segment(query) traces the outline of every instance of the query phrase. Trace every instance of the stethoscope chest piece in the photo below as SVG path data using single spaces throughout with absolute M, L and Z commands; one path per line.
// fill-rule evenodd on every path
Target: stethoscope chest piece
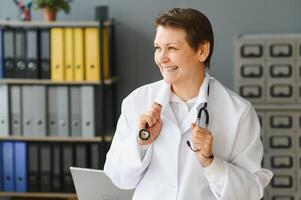
M 149 127 L 149 126 L 146 122 L 145 127 L 146 128 L 144 128 L 139 131 L 139 135 L 138 136 L 140 139 L 145 141 L 149 139 L 151 135 L 148 129 Z
M 139 132 L 139 138 L 142 140 L 148 140 L 150 137 L 150 132 L 146 129 L 141 129 Z

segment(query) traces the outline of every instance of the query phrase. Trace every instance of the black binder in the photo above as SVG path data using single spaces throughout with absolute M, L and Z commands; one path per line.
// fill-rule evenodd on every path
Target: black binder
M 78 167 L 86 168 L 88 167 L 87 148 L 87 144 L 83 143 L 76 143 L 75 146 L 75 166 Z
M 39 179 L 39 162 L 40 164 L 39 157 L 39 152 L 38 143 L 34 143 L 30 142 L 32 143 L 28 143 L 28 149 L 27 153 L 28 161 L 28 177 L 27 184 L 29 193 L 30 192 L 39 192 L 40 188 L 39 189 L 40 184 Z
M 71 143 L 67 143 L 62 146 L 62 157 L 63 155 L 62 162 L 63 162 L 62 164 L 63 182 L 63 192 L 71 192 L 71 193 L 75 191 L 72 178 L 71 176 L 70 167 L 74 165 L 73 145 Z
M 26 36 L 27 49 L 26 54 L 27 59 L 26 68 L 26 78 L 31 78 L 35 79 L 39 77 L 39 73 L 38 68 L 39 70 L 38 47 L 38 30 L 36 29 L 27 29 Z
M 40 32 L 39 42 L 40 60 L 40 78 L 45 79 L 50 79 L 50 30 L 48 29 L 41 29 Z
M 90 160 L 90 165 L 89 167 L 93 169 L 103 169 L 103 167 L 105 159 L 104 146 L 104 142 L 100 142 L 96 143 L 92 143 L 88 146 L 90 147 L 89 152 L 90 157 L 89 162 Z
M 3 29 L 3 46 L 4 50 L 3 53 L 4 65 L 3 63 L 4 68 L 3 75 L 4 73 L 4 78 L 14 78 L 15 74 L 15 53 L 14 49 L 15 45 L 14 46 L 15 41 L 15 37 L 14 30 L 12 29 Z
M 52 180 L 51 173 L 52 169 L 51 168 L 51 147 L 50 143 L 40 143 L 40 191 L 43 192 L 51 192 L 51 178 Z
M 60 143 L 53 143 L 52 146 L 52 182 L 52 192 L 61 192 L 62 190 L 61 169 L 61 147 Z
M 15 77 L 18 78 L 25 78 L 26 72 L 25 74 L 26 64 L 26 33 L 24 29 L 16 29 L 15 32 L 15 53 L 16 51 L 15 58 Z

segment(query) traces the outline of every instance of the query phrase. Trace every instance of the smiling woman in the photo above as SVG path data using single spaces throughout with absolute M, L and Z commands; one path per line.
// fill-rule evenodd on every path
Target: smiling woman
M 161 25 L 158 25 L 156 35 L 154 43 L 155 47 L 155 61 L 160 70 L 162 75 L 164 79 L 167 83 L 171 84 L 171 88 L 174 93 L 179 97 L 185 101 L 197 96 L 199 89 L 205 74 L 205 66 L 204 62 L 208 56 L 209 52 L 209 42 L 205 42 L 199 45 L 198 49 L 196 51 L 191 47 L 186 40 L 186 32 L 181 29 L 177 29 L 169 27 L 165 27 Z M 188 87 L 191 90 L 187 90 Z
M 122 106 L 122 111 L 111 147 L 108 153 L 104 169 L 106 173 L 118 187 L 126 189 L 135 188 L 134 200 L 156 200 L 166 199 L 171 200 L 212 199 L 253 200 L 262 198 L 264 188 L 269 182 L 272 176 L 271 171 L 261 167 L 263 148 L 260 138 L 260 127 L 256 112 L 251 104 L 225 87 L 205 71 L 210 65 L 210 61 L 213 50 L 213 34 L 212 27 L 207 17 L 202 13 L 194 9 L 174 8 L 158 16 L 155 21 L 156 35 L 154 40 L 155 52 L 154 59 L 164 79 L 144 86 L 135 90 L 124 99 Z M 187 141 L 192 141 L 191 145 L 187 146 Z M 202 112 L 207 116 L 202 118 Z

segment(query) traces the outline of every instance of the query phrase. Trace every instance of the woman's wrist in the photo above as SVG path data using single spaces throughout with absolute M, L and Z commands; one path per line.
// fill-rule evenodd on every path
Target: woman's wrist
M 200 160 L 201 165 L 206 168 L 207 167 L 213 162 L 214 156 L 212 153 L 210 156 L 202 156 L 202 158 Z

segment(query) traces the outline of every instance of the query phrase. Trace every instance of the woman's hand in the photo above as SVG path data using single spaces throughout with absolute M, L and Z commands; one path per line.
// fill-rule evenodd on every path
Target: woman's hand
M 154 101 L 151 107 L 148 111 L 144 113 L 139 117 L 138 124 L 139 130 L 143 129 L 147 126 L 145 125 L 148 124 L 148 128 L 147 128 L 151 135 L 149 139 L 147 140 L 141 140 L 138 136 L 138 143 L 141 145 L 146 145 L 150 144 L 157 138 L 160 133 L 160 132 L 162 125 L 161 116 L 161 112 L 162 108 L 161 105 L 155 102 Z
M 213 158 L 209 158 L 212 156 L 212 151 L 213 137 L 210 131 L 201 127 L 199 127 L 194 123 L 193 122 L 191 126 L 192 128 L 192 144 L 194 149 L 197 150 L 196 153 L 198 159 L 202 166 L 206 167 L 210 165 L 213 160 Z

